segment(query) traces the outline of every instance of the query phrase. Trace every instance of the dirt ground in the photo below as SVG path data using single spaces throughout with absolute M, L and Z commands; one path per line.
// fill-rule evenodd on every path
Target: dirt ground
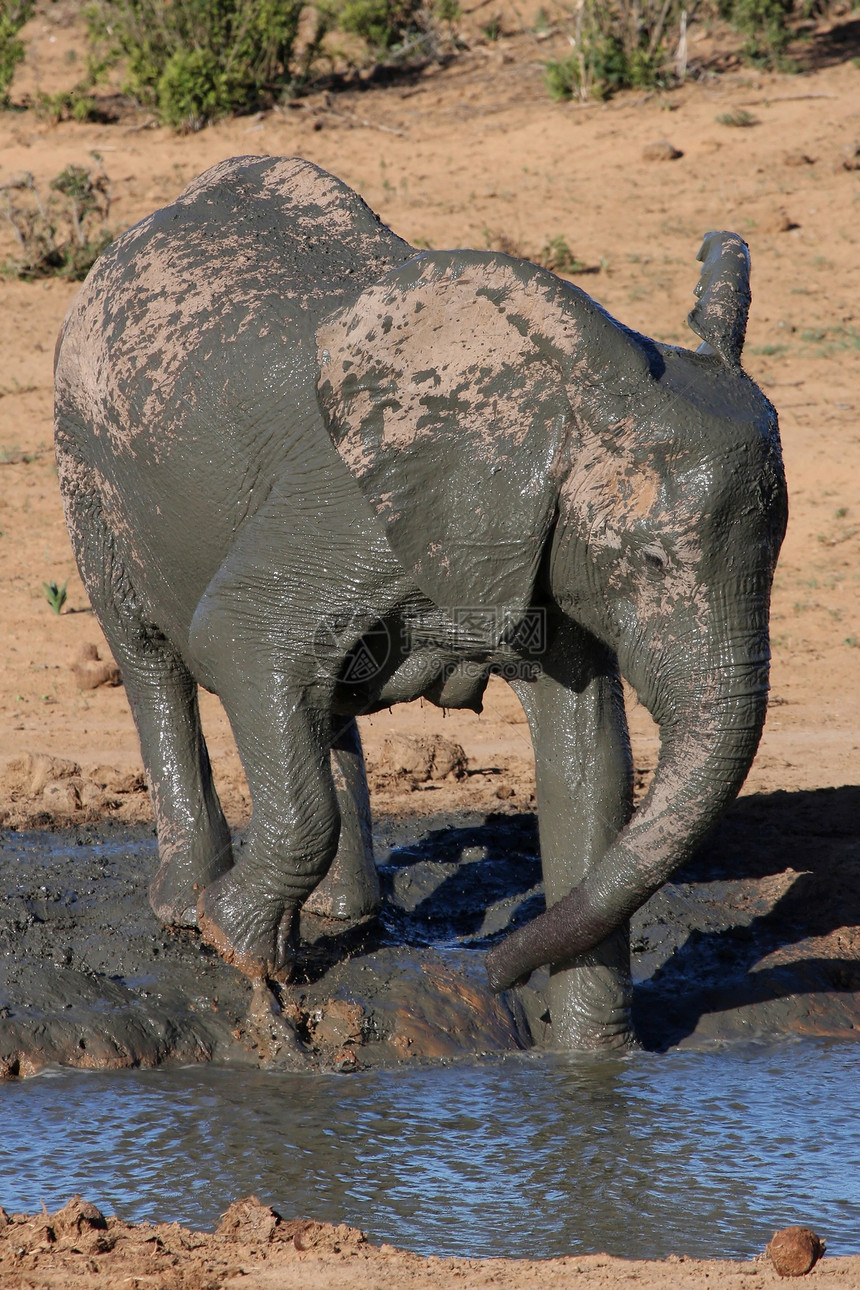
M 846 14 L 809 43 L 802 75 L 756 73 L 729 57 L 713 58 L 713 40 L 692 28 L 689 64 L 698 76 L 671 93 L 628 92 L 605 104 L 552 104 L 542 86 L 541 63 L 565 50 L 563 31 L 542 40 L 528 12 L 499 2 L 502 38 L 481 36 L 479 13 L 464 24 L 470 48 L 445 67 L 432 67 L 387 87 L 308 97 L 295 105 L 182 136 L 152 126 L 147 114 L 124 110 L 113 124 L 46 123 L 31 109 L 0 113 L 0 182 L 25 169 L 45 184 L 69 163 L 90 164 L 98 152 L 113 188 L 112 226 L 118 231 L 174 197 L 194 175 L 222 158 L 241 153 L 302 155 L 331 170 L 359 191 L 395 230 L 417 246 L 496 246 L 534 257 L 551 238 L 563 237 L 587 271 L 573 278 L 624 322 L 664 341 L 696 345 L 684 323 L 698 275 L 695 255 L 706 230 L 734 228 L 750 242 L 753 265 L 753 303 L 744 362 L 779 410 L 792 514 L 774 589 L 772 705 L 759 755 L 746 785 L 747 813 L 730 817 L 754 854 L 757 832 L 779 817 L 785 869 L 767 877 L 783 895 L 839 837 L 841 863 L 856 860 L 860 742 L 860 70 L 860 23 Z M 73 666 L 86 645 L 107 652 L 77 575 L 62 518 L 51 446 L 51 359 L 56 332 L 77 287 L 61 281 L 27 282 L 0 280 L 0 647 L 5 677 L 0 696 L 0 823 L 8 828 L 57 826 L 112 819 L 127 827 L 150 820 L 137 743 L 121 685 L 81 689 Z M 223 1286 L 261 1286 L 567 1284 L 609 1286 L 631 1278 L 646 1286 L 773 1283 L 769 1265 L 632 1264 L 600 1257 L 534 1265 L 423 1260 L 350 1242 L 324 1256 L 279 1246 L 264 1258 L 249 1245 L 200 1247 L 175 1228 L 116 1242 L 121 1273 L 103 1255 L 57 1253 L 58 1242 L 10 1228 L 0 1233 L 0 1285 L 98 1285 Z M 361 722 L 377 814 L 415 817 L 450 810 L 529 812 L 534 790 L 529 736 L 518 702 L 502 682 L 491 683 L 481 717 L 410 704 Z M 70 85 L 79 74 L 69 52 L 82 47 L 71 4 L 43 5 L 27 30 L 28 56 L 13 87 L 13 99 Z M 807 949 L 846 974 L 842 989 L 860 986 L 860 903 L 820 871 L 818 921 L 805 933 Z M 217 780 L 231 824 L 246 823 L 250 802 L 227 722 L 216 698 L 203 696 L 203 717 Z M 465 778 L 393 775 L 390 737 L 453 738 L 466 752 Z M 648 714 L 629 696 L 638 786 L 642 789 L 656 761 L 658 739 Z M 858 1283 L 860 1260 L 825 1260 L 813 1274 L 819 1284 Z M 52 614 L 42 590 L 50 581 L 69 585 L 65 611 Z M 717 119 L 742 108 L 755 119 L 747 129 Z M 15 249 L 0 220 L 0 258 Z
M 671 93 L 625 93 L 606 104 L 552 104 L 543 87 L 540 63 L 565 47 L 562 35 L 540 42 L 532 30 L 488 42 L 478 31 L 469 52 L 393 87 L 302 99 L 298 107 L 230 121 L 187 137 L 148 127 L 146 114 L 127 114 L 114 124 L 45 123 L 31 110 L 0 115 L 0 180 L 25 169 L 45 183 L 70 162 L 92 165 L 91 152 L 99 152 L 114 188 L 111 221 L 117 231 L 174 197 L 195 174 L 231 154 L 296 154 L 312 159 L 353 185 L 395 230 L 418 246 L 484 246 L 490 240 L 536 255 L 549 239 L 562 236 L 588 271 L 574 279 L 627 324 L 665 341 L 696 345 L 684 322 L 698 275 L 695 258 L 704 231 L 735 228 L 750 242 L 754 296 L 744 363 L 778 407 L 791 497 L 791 519 L 773 594 L 773 707 L 746 793 L 856 784 L 860 761 L 860 255 L 860 172 L 853 148 L 860 147 L 860 69 L 846 58 L 860 49 L 860 23 L 843 18 L 835 33 L 820 35 L 807 58 L 819 65 L 801 75 L 764 74 L 741 68 L 702 77 Z M 0 576 L 5 684 L 0 695 L 0 764 L 21 754 L 46 752 L 92 770 L 140 771 L 139 754 L 122 687 L 80 691 L 70 667 L 86 643 L 105 647 L 77 575 L 63 523 L 51 449 L 51 359 L 56 332 L 76 289 L 72 283 L 4 281 L 0 320 Z M 464 787 L 431 782 L 405 792 L 380 776 L 375 806 L 413 810 L 463 805 L 487 808 L 500 792 L 521 808 L 533 790 L 529 739 L 519 704 L 503 682 L 495 682 L 480 717 L 414 705 L 362 721 L 362 734 L 372 768 L 389 733 L 444 733 L 466 749 L 470 773 Z M 29 52 L 12 97 L 69 84 L 79 73 L 66 60 L 80 38 L 68 7 L 50 5 L 28 26 Z M 203 696 L 204 723 L 230 821 L 245 819 L 250 805 L 228 726 L 217 699 Z M 638 767 L 653 767 L 658 745 L 648 714 L 633 701 L 630 707 Z M 147 797 L 113 779 L 104 806 L 126 821 L 146 817 Z M 25 800 L 14 778 L 0 797 L 10 824 L 52 812 L 51 803 Z M 68 583 L 68 607 L 57 617 L 45 601 L 42 583 Z M 645 160 L 649 146 L 665 138 L 683 155 L 674 160 Z M 744 108 L 757 124 L 735 129 L 716 120 Z M 503 30 L 517 31 L 522 15 L 499 4 Z M 0 221 L 0 256 L 14 250 Z M 692 28 L 691 65 L 698 59 L 696 27 Z
M 718 1287 L 723 1290 L 757 1287 L 766 1290 L 784 1283 L 765 1252 L 748 1262 L 706 1261 L 674 1256 L 662 1262 L 623 1260 L 603 1255 L 580 1256 L 544 1261 L 423 1257 L 387 1245 L 373 1246 L 357 1228 L 298 1220 L 284 1222 L 253 1197 L 231 1204 L 214 1234 L 188 1231 L 177 1224 L 133 1225 L 102 1216 L 96 1207 L 76 1197 L 55 1214 L 6 1216 L 0 1209 L 0 1282 L 5 1290 L 113 1290 L 119 1283 L 136 1290 L 157 1286 L 159 1290 L 317 1290 L 397 1290 L 458 1287 L 467 1290 L 543 1287 L 554 1290 L 575 1285 L 578 1290 L 606 1290 L 632 1282 L 644 1290 L 683 1290 L 687 1287 Z M 846 1290 L 860 1278 L 860 1256 L 819 1261 L 812 1271 L 813 1284 L 823 1290 Z

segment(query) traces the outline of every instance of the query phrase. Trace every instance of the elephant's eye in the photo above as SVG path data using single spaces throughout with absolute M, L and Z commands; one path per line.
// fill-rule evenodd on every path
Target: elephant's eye
M 648 570 L 653 572 L 662 573 L 665 569 L 667 565 L 667 558 L 662 548 L 655 546 L 643 548 L 643 553 Z

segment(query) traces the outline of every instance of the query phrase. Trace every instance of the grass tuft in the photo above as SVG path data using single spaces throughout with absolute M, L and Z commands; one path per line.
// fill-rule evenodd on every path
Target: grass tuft
M 758 119 L 744 108 L 738 108 L 725 113 L 720 114 L 715 118 L 718 123 L 728 127 L 739 128 L 748 128 L 754 126 L 759 123 Z
M 67 583 L 60 586 L 54 581 L 49 582 L 43 582 L 44 595 L 53 613 L 60 614 L 67 600 Z

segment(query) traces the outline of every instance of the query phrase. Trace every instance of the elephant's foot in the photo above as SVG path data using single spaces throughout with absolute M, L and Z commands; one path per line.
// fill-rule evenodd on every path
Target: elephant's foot
M 552 1047 L 568 1051 L 603 1051 L 622 1052 L 640 1047 L 633 1028 L 631 1014 L 632 989 L 629 974 L 585 956 L 576 967 L 552 969 L 549 983 L 548 1000 L 552 1029 Z
M 196 847 L 193 852 L 185 849 L 160 847 L 161 863 L 150 885 L 149 896 L 151 907 L 162 923 L 175 926 L 192 927 L 197 925 L 197 903 L 201 892 L 231 869 L 233 862 L 229 833 L 224 840 L 213 841 L 208 848 Z
M 214 947 L 222 958 L 254 982 L 267 981 L 285 984 L 290 980 L 294 964 L 298 934 L 297 903 L 285 904 L 283 900 L 261 895 L 237 867 L 204 890 L 197 902 L 197 923 L 204 941 Z
M 381 906 L 378 875 L 372 855 L 368 858 L 363 851 L 358 854 L 343 856 L 339 853 L 326 876 L 313 891 L 304 903 L 303 909 L 312 914 L 343 921 L 356 921 L 377 913 Z

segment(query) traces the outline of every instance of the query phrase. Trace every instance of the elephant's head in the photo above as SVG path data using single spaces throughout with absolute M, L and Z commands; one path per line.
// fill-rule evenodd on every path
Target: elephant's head
M 661 726 L 661 756 L 650 792 L 609 850 L 571 894 L 492 950 L 487 962 L 493 987 L 502 989 L 540 964 L 564 962 L 600 941 L 668 878 L 738 791 L 754 757 L 764 721 L 768 683 L 768 615 L 770 587 L 788 512 L 776 417 L 772 406 L 739 366 L 750 296 L 747 246 L 733 233 L 709 234 L 699 256 L 705 263 L 690 324 L 705 341 L 698 352 L 663 346 L 625 329 L 581 291 L 531 264 L 493 253 L 427 253 L 394 270 L 322 326 L 319 333 L 320 395 L 335 442 L 385 526 L 391 545 L 422 591 L 441 607 L 499 608 L 496 646 L 537 595 L 547 597 L 616 653 L 622 671 Z

